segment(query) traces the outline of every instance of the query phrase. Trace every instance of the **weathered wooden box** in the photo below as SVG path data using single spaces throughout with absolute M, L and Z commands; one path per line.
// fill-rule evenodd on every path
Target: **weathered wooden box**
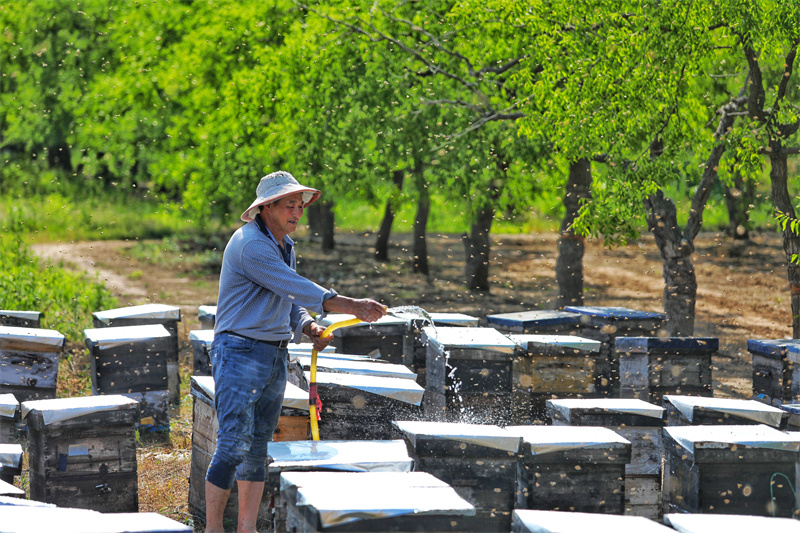
M 32 401 L 24 402 L 21 407 L 29 432 L 30 498 L 59 506 L 91 509 L 102 512 L 138 512 L 138 489 L 135 424 L 139 417 L 139 406 L 136 401 L 117 395 L 109 395 Z
M 488 325 L 502 331 L 521 334 L 560 334 L 565 335 L 578 334 L 582 326 L 582 315 L 578 313 L 556 310 L 536 310 L 488 315 L 486 318 Z
M 200 305 L 198 308 L 198 319 L 200 323 L 201 329 L 208 329 L 213 330 L 216 322 L 217 306 L 215 305 Z
M 209 353 L 210 348 L 214 338 L 214 329 L 190 330 L 189 338 L 193 353 L 193 375 L 198 376 L 208 376 L 212 375 L 211 363 Z
M 92 393 L 97 394 L 113 394 L 162 390 L 168 390 L 168 378 L 167 355 L 172 341 L 169 332 L 160 324 L 148 325 L 112 327 L 84 330 L 85 343 L 90 353 L 90 368 L 92 383 Z
M 625 466 L 625 514 L 640 516 L 656 520 L 661 516 L 661 466 L 663 450 L 661 433 L 665 423 L 665 408 L 635 399 L 600 398 L 598 399 L 564 399 L 548 400 L 547 405 L 548 414 L 554 425 L 583 426 L 599 426 L 611 429 L 631 443 L 631 462 Z
M 7 326 L 0 326 L 0 393 L 12 393 L 20 403 L 29 400 L 55 398 L 60 357 L 65 341 L 65 336 L 55 330 Z
M 409 455 L 405 442 L 401 440 L 377 440 L 347 441 L 335 440 L 313 441 L 306 440 L 276 442 L 269 445 L 268 470 L 268 480 L 265 490 L 272 495 L 274 504 L 274 531 L 286 531 L 287 506 L 280 496 L 280 477 L 282 473 L 298 471 L 377 472 L 409 472 L 414 470 L 414 461 Z
M 514 511 L 511 533 L 585 533 L 589 532 L 628 533 L 675 533 L 675 530 L 643 517 L 633 516 L 623 516 L 606 514 L 518 509 Z
M 426 419 L 430 420 L 456 422 L 465 421 L 502 425 L 529 416 L 530 410 L 527 391 L 515 389 L 513 377 L 513 366 L 517 348 L 516 344 L 506 336 L 492 328 L 481 328 L 425 327 L 422 332 L 427 351 L 425 398 L 424 410 Z
M 517 459 L 522 438 L 508 432 L 496 425 L 485 425 L 420 421 L 395 421 L 394 424 L 399 434 L 404 438 L 414 462 L 416 471 L 424 471 L 447 483 L 455 489 L 457 493 L 476 508 L 476 517 L 487 525 L 486 531 L 508 532 L 511 524 L 511 514 L 515 506 L 517 485 Z
M 0 443 L 0 480 L 1 480 L 13 485 L 15 476 L 19 476 L 22 471 L 23 456 L 24 454 L 21 444 Z
M 681 533 L 714 533 L 725 532 L 729 533 L 740 532 L 747 533 L 758 532 L 781 533 L 795 533 L 799 532 L 797 519 L 742 515 L 703 514 L 676 514 L 665 515 L 664 523 L 672 527 L 671 531 L 677 531 Z
M 790 400 L 786 403 L 800 400 L 800 344 L 791 343 L 787 345 L 787 352 L 786 357 L 787 361 L 786 366 L 786 370 L 789 375 L 784 382 L 789 389 Z
M 41 328 L 41 312 L 35 311 L 4 310 L 0 310 L 0 325 L 27 328 Z
M 602 344 L 600 351 L 603 356 L 601 366 L 595 370 L 601 376 L 598 390 L 599 396 L 620 397 L 620 363 L 616 348 L 616 339 L 620 337 L 659 337 L 666 320 L 666 314 L 640 311 L 622 307 L 566 306 L 565 311 L 581 314 L 581 328 L 577 334 L 583 337 L 599 340 Z
M 518 466 L 518 483 L 517 509 L 528 509 L 623 514 L 625 507 L 625 467 L 631 460 L 631 443 L 610 429 L 602 427 L 541 426 L 509 426 L 504 429 L 523 438 Z
M 154 391 L 127 393 L 120 393 L 124 396 L 132 399 L 138 402 L 140 406 L 140 417 L 136 424 L 136 429 L 141 433 L 155 433 L 160 434 L 166 438 L 170 430 L 170 422 L 168 392 L 166 389 L 159 391 Z
M 205 476 L 212 457 L 216 449 L 218 426 L 214 402 L 215 390 L 213 376 L 192 376 L 190 389 L 193 400 L 193 417 L 192 450 L 189 485 L 188 506 L 190 513 L 205 520 Z M 279 424 L 273 436 L 273 441 L 309 439 L 308 393 L 287 382 Z M 259 507 L 258 518 L 259 527 L 268 528 L 272 525 L 271 495 L 266 492 Z M 224 513 L 225 518 L 235 519 L 238 514 L 238 492 L 235 484 Z
M 474 516 L 474 508 L 444 482 L 424 472 L 369 472 L 361 473 L 339 472 L 288 472 L 281 475 L 281 498 L 288 503 L 287 531 L 299 533 L 332 532 L 371 532 L 380 533 L 417 531 L 434 532 L 486 532 L 483 522 Z
M 786 429 L 790 431 L 800 431 L 800 403 L 796 403 L 786 404 L 780 404 L 779 408 L 787 413 L 788 416 Z
M 412 379 L 324 372 L 317 371 L 317 389 L 322 405 L 318 426 L 320 438 L 324 440 L 390 440 L 394 438 L 392 420 L 413 420 L 422 418 L 421 406 L 424 390 Z M 306 380 L 310 379 L 307 371 Z
M 417 375 L 404 365 L 391 363 L 360 356 L 349 357 L 345 354 L 327 354 L 323 352 L 317 356 L 317 372 L 324 372 L 353 374 L 367 376 L 400 378 L 416 381 Z M 310 371 L 312 356 L 303 354 L 290 354 L 290 359 L 295 360 L 304 371 Z
M 49 506 L 42 507 L 29 505 L 27 500 L 26 504 L 18 505 L 7 505 L 2 507 L 2 529 L 4 533 L 30 533 L 47 532 L 72 533 L 193 533 L 191 527 L 154 512 L 144 513 L 113 512 L 103 513 L 90 510 Z
M 408 332 L 404 341 L 405 346 L 404 351 L 405 359 L 403 363 L 418 374 L 417 381 L 424 389 L 426 382 L 427 347 L 423 339 L 422 330 L 425 326 L 444 327 L 479 327 L 480 320 L 476 317 L 459 313 L 453 313 L 431 312 L 429 315 L 431 320 L 410 319 Z
M 529 417 L 518 417 L 516 423 L 523 424 L 536 420 L 547 421 L 546 400 L 553 398 L 586 397 L 591 398 L 597 395 L 599 377 L 596 373 L 600 351 L 601 342 L 595 340 L 569 335 L 509 334 L 508 337 L 519 346 L 513 365 L 513 385 L 516 390 L 527 392 L 530 403 Z
M 372 323 L 362 323 L 337 329 L 331 342 L 337 352 L 349 354 L 366 355 L 385 360 L 392 363 L 403 364 L 405 360 L 404 349 L 404 340 L 408 330 L 408 320 L 387 315 Z M 353 315 L 341 314 L 329 314 L 319 321 L 321 326 L 326 327 L 336 323 L 354 318 Z
M 800 339 L 747 339 L 747 349 L 752 357 L 752 368 L 753 398 L 775 406 L 793 401 L 793 380 L 794 366 L 788 355 L 788 347 L 793 346 L 800 347 Z
M 19 402 L 13 394 L 10 393 L 0 394 L 0 444 L 7 443 L 16 443 L 19 439 L 19 430 L 18 426 L 20 422 L 19 409 Z
M 800 439 L 765 425 L 716 425 L 712 426 L 680 426 L 664 428 L 664 474 L 662 482 L 664 513 L 705 513 L 792 517 L 797 504 L 793 489 L 797 484 L 796 467 L 800 453 Z
M 667 426 L 704 425 L 753 425 L 764 424 L 777 429 L 786 429 L 789 417 L 789 413 L 784 410 L 753 400 L 725 398 L 715 398 L 673 395 L 666 395 L 663 399 L 663 405 L 666 410 Z
M 717 338 L 690 338 L 624 337 L 616 339 L 615 343 L 620 372 L 620 396 L 624 398 L 635 398 L 660 405 L 664 394 L 712 396 L 712 357 L 718 350 L 719 342 Z
M 134 306 L 102 311 L 93 313 L 94 328 L 135 326 L 144 325 L 162 325 L 169 333 L 169 341 L 165 350 L 168 381 L 166 388 L 169 392 L 169 403 L 174 404 L 180 401 L 179 345 L 178 340 L 178 324 L 181 320 L 180 307 L 158 304 L 145 304 L 147 305 Z

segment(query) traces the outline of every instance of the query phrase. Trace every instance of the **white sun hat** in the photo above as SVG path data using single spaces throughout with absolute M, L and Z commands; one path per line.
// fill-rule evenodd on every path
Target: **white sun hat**
M 290 173 L 283 171 L 276 171 L 265 176 L 261 179 L 257 187 L 257 197 L 244 213 L 240 217 L 242 221 L 247 222 L 251 221 L 258 213 L 259 206 L 271 203 L 285 197 L 299 192 L 303 193 L 302 199 L 305 207 L 309 205 L 318 199 L 321 193 L 319 190 L 301 185 Z

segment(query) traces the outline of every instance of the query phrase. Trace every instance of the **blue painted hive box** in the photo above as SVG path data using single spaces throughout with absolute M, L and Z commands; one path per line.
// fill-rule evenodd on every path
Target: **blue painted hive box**
M 502 331 L 517 333 L 540 334 L 577 334 L 581 328 L 583 315 L 574 312 L 554 310 L 534 310 L 529 311 L 495 314 L 486 316 L 487 322 L 490 326 Z

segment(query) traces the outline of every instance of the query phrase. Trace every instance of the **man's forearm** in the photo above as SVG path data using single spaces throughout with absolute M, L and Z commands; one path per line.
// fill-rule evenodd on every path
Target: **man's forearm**
M 385 315 L 385 306 L 374 300 L 368 299 L 355 299 L 341 295 L 337 295 L 323 302 L 323 307 L 326 312 L 352 314 L 360 319 L 371 323 Z

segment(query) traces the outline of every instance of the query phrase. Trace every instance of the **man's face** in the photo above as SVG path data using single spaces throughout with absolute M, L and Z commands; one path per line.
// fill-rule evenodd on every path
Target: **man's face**
M 283 198 L 271 204 L 265 205 L 262 211 L 263 220 L 275 237 L 279 240 L 284 236 L 292 233 L 297 229 L 297 225 L 304 212 L 304 205 L 302 197 L 302 193 L 299 192 Z

